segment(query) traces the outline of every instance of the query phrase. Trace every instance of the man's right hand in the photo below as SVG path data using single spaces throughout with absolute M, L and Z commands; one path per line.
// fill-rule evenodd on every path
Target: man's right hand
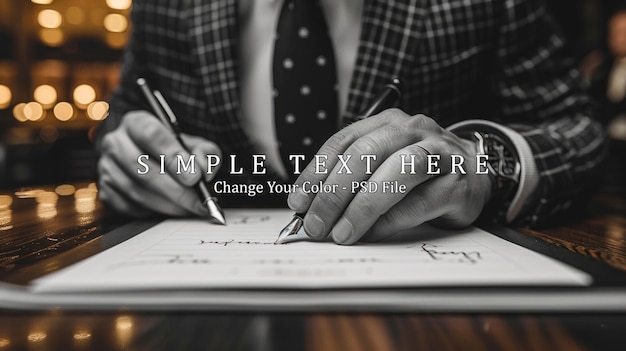
M 154 116 L 146 111 L 134 111 L 126 114 L 117 128 L 104 136 L 100 147 L 101 155 L 98 163 L 99 181 L 99 195 L 102 201 L 117 211 L 136 217 L 142 217 L 157 213 L 173 216 L 206 215 L 206 210 L 202 205 L 192 185 L 196 184 L 203 176 L 208 182 L 214 175 L 206 174 L 207 164 L 206 155 L 220 155 L 220 149 L 216 144 L 200 137 L 182 134 L 181 136 L 190 149 L 191 153 L 196 155 L 196 173 L 183 172 L 177 174 L 177 155 L 181 155 L 186 162 L 191 155 L 180 145 L 173 133 Z M 139 174 L 138 170 L 146 170 L 137 163 L 139 155 L 149 155 L 149 160 L 143 160 L 149 167 L 149 173 Z M 159 155 L 165 155 L 165 174 L 160 174 L 160 162 Z

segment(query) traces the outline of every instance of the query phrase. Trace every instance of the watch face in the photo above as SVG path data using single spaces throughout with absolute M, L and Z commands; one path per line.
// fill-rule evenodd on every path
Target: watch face
M 488 161 L 498 176 L 508 178 L 517 182 L 520 171 L 520 165 L 517 159 L 516 155 L 514 155 L 511 147 L 506 147 L 507 144 L 496 135 L 491 134 L 485 136 L 484 143 L 485 152 L 488 156 Z

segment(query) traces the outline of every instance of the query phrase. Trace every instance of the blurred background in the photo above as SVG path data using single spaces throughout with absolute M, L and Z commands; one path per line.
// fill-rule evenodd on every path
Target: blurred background
M 117 84 L 120 56 L 127 41 L 130 25 L 128 17 L 132 0 L 0 0 L 0 188 L 96 179 L 96 158 L 89 137 L 96 125 L 107 116 L 108 106 L 106 101 Z
M 0 0 L 0 188 L 12 188 L 26 185 L 57 184 L 65 182 L 94 180 L 96 176 L 96 156 L 89 137 L 97 124 L 107 116 L 108 106 L 106 102 L 118 82 L 119 60 L 132 26 L 128 17 L 132 0 Z M 626 0 L 546 0 L 549 8 L 569 43 L 568 49 L 578 61 L 591 93 L 598 102 L 601 117 L 612 139 L 613 152 L 611 157 L 624 164 L 626 136 Z M 610 182 L 623 184 L 624 166 L 613 166 L 621 168 Z

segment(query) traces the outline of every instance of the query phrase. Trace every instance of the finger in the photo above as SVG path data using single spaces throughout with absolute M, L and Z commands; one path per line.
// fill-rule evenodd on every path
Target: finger
M 196 167 L 200 173 L 202 173 L 205 180 L 210 181 L 215 175 L 219 169 L 221 162 L 211 168 L 209 173 L 209 156 L 216 156 L 218 160 L 222 159 L 221 151 L 218 145 L 204 138 L 185 134 L 180 135 L 185 143 L 191 150 L 191 154 L 196 155 Z M 210 160 L 214 165 L 215 158 Z
M 358 189 L 360 182 L 366 180 L 373 174 L 379 173 L 379 164 L 390 166 L 394 171 L 382 172 L 386 175 L 391 172 L 389 179 L 397 178 L 400 167 L 400 162 L 389 162 L 388 157 L 398 150 L 403 148 L 415 142 L 420 136 L 416 133 L 407 133 L 405 123 L 390 123 L 367 134 L 357 140 L 345 150 L 344 158 L 349 158 L 345 167 L 341 160 L 329 174 L 324 184 L 332 186 L 338 191 L 322 192 L 315 194 L 304 220 L 304 227 L 307 234 L 314 239 L 321 239 L 327 236 L 339 218 L 344 212 L 355 196 L 353 190 Z M 370 170 L 366 162 L 361 159 L 360 155 L 375 155 L 376 159 L 371 161 Z M 424 151 L 418 150 L 419 156 L 425 158 Z M 368 208 L 373 209 L 369 203 Z
M 120 203 L 124 201 L 131 204 L 134 204 L 133 208 L 145 208 L 157 213 L 175 216 L 188 216 L 192 213 L 184 208 L 164 194 L 147 186 L 157 182 L 153 180 L 148 180 L 144 183 L 140 183 L 128 177 L 127 173 L 112 159 L 103 159 L 98 163 L 101 176 L 101 182 L 119 196 L 113 199 L 115 204 L 120 207 Z M 176 182 L 170 179 L 170 182 L 175 184 L 180 187 Z M 162 180 L 167 179 L 165 176 L 161 175 Z
M 332 230 L 332 238 L 337 244 L 350 245 L 356 242 L 366 233 L 379 217 L 399 202 L 415 188 L 433 178 L 426 173 L 428 160 L 427 153 L 423 150 L 427 148 L 437 153 L 437 142 L 431 142 L 427 140 L 404 147 L 393 154 L 376 170 L 369 180 L 376 187 L 376 191 L 366 191 L 357 193 L 349 204 Z M 388 185 L 391 181 L 397 182 L 398 186 L 404 186 L 404 191 L 389 192 Z
M 193 189 L 179 184 L 167 174 L 159 174 L 158 170 L 158 166 L 155 161 L 149 160 L 146 162 L 150 168 L 149 172 L 145 174 L 139 175 L 135 171 L 111 158 L 103 158 L 101 161 L 101 173 L 113 174 L 115 178 L 111 181 L 112 185 L 125 193 L 127 197 L 149 209 L 159 213 L 175 216 L 203 215 L 204 209 Z M 137 148 L 133 144 L 127 152 L 132 153 L 137 152 Z
M 101 201 L 107 205 L 110 208 L 122 214 L 137 218 L 144 218 L 156 214 L 154 212 L 142 207 L 141 205 L 126 197 L 124 193 L 116 188 L 111 182 L 100 179 L 98 186 L 99 190 L 98 195 Z
M 111 161 L 105 161 L 103 157 L 98 163 L 98 171 L 99 175 L 98 186 L 98 195 L 101 201 L 114 210 L 129 216 L 140 218 L 149 216 L 156 213 L 146 208 L 140 203 L 128 197 L 126 192 L 119 189 L 116 182 L 119 177 L 119 175 L 109 167 L 106 165 Z
M 454 190 L 462 180 L 462 176 L 448 174 L 443 176 L 435 178 L 423 184 L 416 188 L 380 217 L 371 228 L 367 234 L 367 241 L 378 241 L 388 238 L 401 231 L 410 229 L 454 211 L 457 192 Z
M 352 124 L 342 129 L 329 138 L 315 154 L 327 157 L 325 168 L 330 170 L 334 168 L 339 161 L 337 156 L 344 153 L 347 148 L 359 138 L 389 123 L 400 115 L 405 115 L 401 110 L 394 109 L 384 111 L 378 115 Z M 317 183 L 325 180 L 328 174 L 322 174 L 316 171 L 316 165 L 314 160 L 307 165 L 298 178 L 295 183 L 297 190 L 291 193 L 288 198 L 288 204 L 291 209 L 300 213 L 306 212 L 314 198 L 315 194 L 307 194 L 302 191 L 302 185 L 306 182 Z
M 142 153 L 146 153 L 153 158 L 158 159 L 160 155 L 164 155 L 164 167 L 167 173 L 181 185 L 189 186 L 198 182 L 202 175 L 196 170 L 193 172 L 184 170 L 184 167 L 190 159 L 190 155 L 179 142 L 175 135 L 171 130 L 155 117 L 145 112 L 131 112 L 123 118 L 121 126 L 123 131 L 127 133 L 131 141 L 136 145 Z M 118 157 L 130 159 L 140 154 L 128 154 L 125 152 Z

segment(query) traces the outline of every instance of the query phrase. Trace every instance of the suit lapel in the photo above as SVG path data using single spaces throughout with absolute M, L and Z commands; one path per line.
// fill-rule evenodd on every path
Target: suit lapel
M 365 0 L 363 11 L 362 26 L 355 67 L 351 80 L 345 117 L 350 118 L 364 111 L 380 88 L 384 84 L 394 77 L 402 78 L 406 70 L 410 68 L 409 62 L 414 61 L 414 54 L 411 50 L 415 47 L 414 41 L 421 36 L 422 24 L 421 18 L 426 14 L 425 5 L 428 0 Z
M 191 0 L 189 29 L 192 43 L 192 54 L 196 60 L 206 99 L 208 116 L 206 116 L 211 135 L 215 138 L 225 154 L 238 154 L 251 151 L 251 142 L 242 127 L 240 112 L 238 43 L 239 39 L 238 6 L 237 0 L 221 0 L 217 1 Z

